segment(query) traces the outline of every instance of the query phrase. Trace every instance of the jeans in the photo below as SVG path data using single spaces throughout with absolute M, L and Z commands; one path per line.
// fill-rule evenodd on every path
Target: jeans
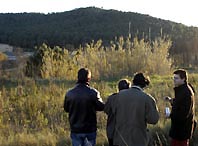
M 71 136 L 72 142 L 72 146 L 95 146 L 96 142 L 96 132 L 88 133 L 73 133 L 72 131 Z

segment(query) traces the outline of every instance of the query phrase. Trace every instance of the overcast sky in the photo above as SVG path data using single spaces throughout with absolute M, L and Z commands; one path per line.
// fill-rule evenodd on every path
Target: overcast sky
M 143 14 L 147 14 L 151 16 L 180 23 L 182 23 L 189 26 L 197 26 L 198 28 L 198 0 L 0 0 L 0 13 L 10 13 L 33 12 L 38 12 L 47 14 L 48 13 L 69 11 L 77 8 L 94 6 L 97 7 L 105 9 L 113 9 L 128 12 L 135 12 Z

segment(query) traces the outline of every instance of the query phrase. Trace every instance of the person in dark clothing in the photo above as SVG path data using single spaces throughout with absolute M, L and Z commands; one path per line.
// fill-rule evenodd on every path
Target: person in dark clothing
M 71 132 L 72 146 L 94 146 L 96 142 L 97 121 L 96 118 L 96 111 L 103 111 L 104 107 L 104 104 L 100 95 L 99 91 L 89 86 L 89 82 L 91 78 L 91 73 L 89 69 L 85 68 L 81 68 L 78 72 L 78 80 L 76 86 L 72 89 L 67 92 L 65 96 L 64 106 L 64 110 L 69 113 L 69 120 Z
M 165 99 L 171 102 L 172 108 L 170 116 L 171 120 L 171 127 L 169 132 L 169 136 L 172 138 L 171 141 L 171 146 L 189 146 L 189 140 L 192 136 L 194 126 L 195 110 L 195 104 L 193 88 L 188 84 L 188 76 L 186 71 L 182 69 L 179 69 L 174 72 L 174 74 L 173 78 L 175 87 L 174 86 L 175 98 L 172 98 L 168 97 Z
M 109 142 L 109 146 L 113 146 L 113 136 L 115 128 L 114 125 L 115 127 L 115 122 L 114 113 L 113 115 L 111 107 L 112 105 L 110 104 L 113 104 L 114 96 L 115 95 L 117 94 L 116 93 L 112 94 L 112 95 L 108 97 L 107 102 L 106 101 L 104 111 L 108 116 L 107 121 L 107 125 L 106 129 L 108 141 Z M 118 86 L 118 90 L 120 91 L 125 89 L 129 89 L 131 85 L 131 82 L 126 79 L 123 79 L 119 81 Z

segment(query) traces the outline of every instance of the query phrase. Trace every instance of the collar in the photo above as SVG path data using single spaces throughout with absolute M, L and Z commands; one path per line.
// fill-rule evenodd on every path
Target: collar
M 75 84 L 80 85 L 81 84 L 82 85 L 83 84 L 87 86 L 89 86 L 89 82 L 78 82 Z
M 132 85 L 131 88 L 133 88 L 137 89 L 141 91 L 142 91 L 144 90 L 140 87 L 135 85 Z
M 187 83 L 183 83 L 185 84 L 182 84 L 176 87 L 173 88 L 175 89 L 180 89 L 185 87 L 186 85 L 187 87 Z

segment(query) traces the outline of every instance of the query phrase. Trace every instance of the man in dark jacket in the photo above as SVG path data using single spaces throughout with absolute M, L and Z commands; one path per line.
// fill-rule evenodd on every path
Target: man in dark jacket
M 187 81 L 187 73 L 185 70 L 181 69 L 174 71 L 174 78 L 173 76 L 175 88 L 174 86 L 175 98 L 173 99 L 169 98 L 170 103 L 171 101 L 172 106 L 172 110 L 170 115 L 171 121 L 171 126 L 169 134 L 172 139 L 171 142 L 171 146 L 189 146 L 189 139 L 191 138 L 193 130 L 194 122 L 195 107 L 194 94 L 192 87 L 190 86 L 189 85 Z
M 75 87 L 67 92 L 65 97 L 64 106 L 64 110 L 69 113 L 69 118 L 71 133 L 72 145 L 75 146 L 94 146 L 96 142 L 96 132 L 97 128 L 96 111 L 102 111 L 104 107 L 104 104 L 100 96 L 100 94 L 96 89 L 92 88 L 89 86 L 89 82 L 91 78 L 91 71 L 85 68 L 81 68 L 78 72 L 78 81 Z

